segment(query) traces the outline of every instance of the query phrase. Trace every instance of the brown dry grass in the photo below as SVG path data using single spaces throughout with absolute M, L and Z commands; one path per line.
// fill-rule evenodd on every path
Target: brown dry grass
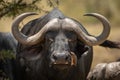
M 119 57 L 120 59 L 120 50 L 116 49 L 111 49 L 98 46 L 94 46 L 94 55 L 92 67 L 93 67 L 97 64 L 103 62 L 109 62 L 116 61 Z M 107 38 L 110 40 L 116 41 L 120 41 L 120 35 L 119 37 L 120 33 L 120 28 L 118 27 L 116 27 L 112 26 L 111 29 L 111 33 L 109 37 Z M 96 34 L 100 33 L 101 29 L 100 30 L 101 26 L 100 28 L 101 25 L 89 25 L 89 27 L 87 28 L 89 32 L 93 33 L 91 34 Z

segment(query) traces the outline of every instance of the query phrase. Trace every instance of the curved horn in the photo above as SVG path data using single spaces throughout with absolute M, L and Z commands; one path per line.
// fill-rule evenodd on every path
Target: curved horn
M 84 30 L 80 28 L 79 25 L 80 24 L 78 24 L 72 20 L 71 19 L 67 19 L 65 20 L 65 24 L 68 25 L 68 24 L 70 25 L 65 27 L 65 29 L 69 30 L 67 29 L 70 29 L 75 31 L 78 36 L 79 39 L 88 45 L 91 46 L 97 45 L 103 43 L 109 35 L 110 33 L 110 28 L 109 21 L 103 16 L 99 14 L 95 13 L 88 13 L 90 14 L 85 14 L 85 16 L 91 16 L 95 17 L 102 22 L 103 26 L 103 30 L 101 34 L 100 35 L 96 37 L 89 35 L 83 31 Z
M 12 24 L 12 32 L 14 36 L 18 41 L 19 42 L 23 44 L 28 44 L 28 39 L 27 41 L 28 38 L 29 37 L 20 32 L 18 28 L 21 21 L 25 18 L 31 15 L 36 15 L 36 13 L 32 12 L 27 12 L 29 13 L 24 13 L 20 15 L 16 18 L 15 19 Z M 29 40 L 29 42 L 30 42 L 30 41 Z
M 83 15 L 86 16 L 91 16 L 95 17 L 102 22 L 103 26 L 103 30 L 101 34 L 100 35 L 96 37 L 90 36 L 86 36 L 87 38 L 85 40 L 86 43 L 91 46 L 97 45 L 102 43 L 106 40 L 110 33 L 110 25 L 108 20 L 103 16 L 99 14 L 95 13 L 90 13 Z
M 18 28 L 21 21 L 28 16 L 32 15 L 36 15 L 36 13 L 32 12 L 27 12 L 29 13 L 24 13 L 19 16 L 13 21 L 12 28 L 12 32 L 14 36 L 18 41 L 19 42 L 25 45 L 33 45 L 38 43 L 43 39 L 44 33 L 48 31 L 50 29 L 55 29 L 59 27 L 54 26 L 52 25 L 56 25 L 56 22 L 58 26 L 59 26 L 57 22 L 59 21 L 56 19 L 52 20 L 45 25 L 39 32 L 34 35 L 29 37 L 20 32 Z

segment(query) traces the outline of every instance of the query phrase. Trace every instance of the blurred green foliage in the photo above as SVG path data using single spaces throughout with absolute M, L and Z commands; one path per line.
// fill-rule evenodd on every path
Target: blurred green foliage
M 45 10 L 44 11 L 43 7 L 36 5 L 42 1 L 45 1 L 43 0 L 0 0 L 0 18 L 2 18 L 4 16 L 9 16 L 10 18 L 10 16 L 14 17 L 18 14 L 25 12 L 32 11 L 37 11 L 42 12 L 40 11 L 45 12 L 49 12 Z M 59 3 L 59 1 L 57 0 L 46 0 L 47 5 L 50 7 L 55 7 L 55 3 L 57 6 Z M 38 5 L 42 5 L 44 4 L 40 4 Z
M 15 59 L 15 55 L 12 51 L 8 50 L 1 50 L 0 53 L 0 60 L 4 61 L 6 58 L 9 59 Z
M 8 50 L 1 50 L 0 53 L 0 65 L 4 65 L 2 64 L 6 65 L 9 64 L 5 61 L 9 60 L 11 60 L 15 59 L 15 55 L 12 51 Z M 9 80 L 8 74 L 7 76 L 3 69 L 0 68 L 0 80 Z

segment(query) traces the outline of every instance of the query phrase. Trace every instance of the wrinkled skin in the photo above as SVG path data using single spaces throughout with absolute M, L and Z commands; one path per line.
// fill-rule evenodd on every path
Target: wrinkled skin
M 91 71 L 90 72 L 88 76 L 88 79 L 86 80 L 119 80 L 120 78 L 120 62 L 113 62 L 109 63 L 101 63 L 95 66 L 95 68 Z

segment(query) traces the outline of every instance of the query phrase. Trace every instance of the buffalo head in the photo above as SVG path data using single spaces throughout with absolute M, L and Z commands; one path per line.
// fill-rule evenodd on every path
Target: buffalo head
M 77 74 L 78 76 L 82 75 L 86 76 L 90 68 L 91 63 L 92 59 L 92 56 L 89 56 L 92 54 L 92 50 L 91 46 L 97 45 L 103 43 L 109 35 L 110 29 L 109 23 L 106 18 L 99 14 L 95 13 L 86 14 L 86 16 L 93 16 L 100 20 L 102 22 L 103 26 L 103 31 L 100 35 L 96 37 L 89 35 L 82 25 L 78 22 L 73 19 L 65 17 L 61 18 L 60 17 L 54 18 L 50 20 L 43 26 L 41 28 L 38 32 L 32 35 L 28 36 L 20 32 L 18 28 L 21 21 L 26 17 L 32 15 L 36 15 L 36 13 L 29 12 L 31 13 L 24 13 L 17 17 L 14 21 L 12 25 L 12 32 L 14 36 L 18 41 L 24 48 L 18 55 L 19 55 L 20 64 L 22 64 L 24 63 L 28 72 L 31 76 L 39 75 L 49 75 L 45 77 L 47 78 L 50 77 L 54 79 L 53 76 L 57 73 L 53 70 L 60 70 L 58 71 L 68 70 L 68 71 L 63 74 L 65 77 L 66 76 L 64 79 L 71 75 L 75 75 L 74 78 Z M 38 76 L 35 80 L 38 80 Z M 73 73 L 69 73 L 69 72 L 73 72 Z M 74 71 L 75 72 L 77 73 L 74 74 Z M 39 24 L 38 28 L 40 26 Z M 66 73 L 66 75 L 64 75 L 64 74 Z M 84 66 L 87 65 L 89 66 Z

